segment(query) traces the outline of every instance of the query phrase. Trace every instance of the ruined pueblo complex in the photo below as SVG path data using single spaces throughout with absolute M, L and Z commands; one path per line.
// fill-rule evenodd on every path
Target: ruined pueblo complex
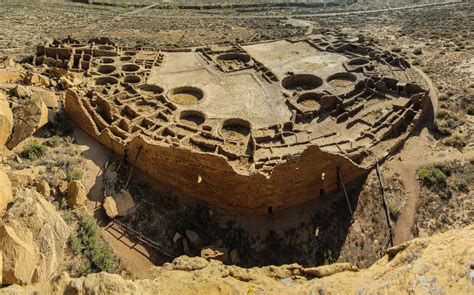
M 432 106 L 428 92 L 415 82 L 416 73 L 405 60 L 392 53 L 379 49 L 363 39 L 327 32 L 327 34 L 249 44 L 221 45 L 171 50 L 160 50 L 152 48 L 126 49 L 106 38 L 99 38 L 83 42 L 70 38 L 38 46 L 33 62 L 37 65 L 45 64 L 83 74 L 87 82 L 88 94 L 82 95 L 70 90 L 66 94 L 65 107 L 68 114 L 80 127 L 99 142 L 161 183 L 185 195 L 225 209 L 262 213 L 288 208 L 339 190 L 365 176 L 376 163 L 397 152 Z

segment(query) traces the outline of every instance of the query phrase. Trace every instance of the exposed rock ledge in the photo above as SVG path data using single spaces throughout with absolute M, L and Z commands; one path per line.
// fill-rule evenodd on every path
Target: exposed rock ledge
M 344 271 L 320 279 L 299 275 L 305 272 L 304 268 L 296 264 L 277 267 L 271 266 L 259 268 L 245 269 L 234 266 L 225 266 L 221 262 L 213 260 L 211 262 L 199 257 L 191 258 L 184 256 L 178 258 L 172 263 L 156 269 L 156 278 L 152 280 L 127 280 L 117 275 L 102 273 L 71 279 L 65 272 L 52 282 L 34 285 L 28 287 L 12 286 L 0 291 L 5 294 L 31 293 L 36 292 L 40 294 L 63 294 L 66 290 L 67 294 L 243 294 L 264 292 L 266 294 L 363 294 L 402 294 L 406 293 L 419 294 L 467 294 L 472 291 L 473 285 L 472 281 L 474 257 L 474 224 L 463 229 L 453 230 L 430 238 L 413 240 L 402 246 L 390 250 L 390 257 L 386 255 L 368 269 L 359 271 Z M 348 269 L 346 266 L 338 269 Z

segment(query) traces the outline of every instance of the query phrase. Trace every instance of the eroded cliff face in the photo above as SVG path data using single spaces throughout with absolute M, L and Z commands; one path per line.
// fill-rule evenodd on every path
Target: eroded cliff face
M 128 280 L 116 275 L 105 273 L 95 274 L 79 278 L 70 278 L 66 272 L 51 282 L 24 287 L 14 286 L 0 290 L 1 294 L 11 294 L 39 292 L 41 294 L 62 294 L 67 291 L 76 294 L 243 294 L 255 293 L 278 294 L 288 293 L 297 294 L 374 294 L 382 293 L 387 294 L 467 294 L 472 292 L 474 271 L 474 224 L 465 228 L 451 231 L 425 239 L 416 239 L 390 249 L 386 255 L 368 269 L 357 271 L 355 268 L 337 264 L 321 268 L 304 268 L 296 264 L 247 269 L 234 266 L 227 266 L 216 260 L 208 261 L 200 257 L 191 258 L 184 256 L 177 258 L 174 262 L 155 269 L 156 277 L 152 280 Z M 313 277 L 321 274 L 325 275 L 345 269 L 346 270 L 321 278 Z

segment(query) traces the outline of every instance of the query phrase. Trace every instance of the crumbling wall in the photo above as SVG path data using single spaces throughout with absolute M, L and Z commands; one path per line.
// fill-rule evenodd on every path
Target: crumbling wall
M 131 162 L 136 162 L 136 167 L 165 184 L 184 194 L 222 208 L 241 211 L 267 212 L 268 209 L 277 210 L 304 203 L 316 198 L 322 194 L 336 191 L 339 187 L 337 172 L 339 168 L 345 184 L 351 184 L 367 174 L 368 170 L 357 165 L 342 155 L 325 152 L 316 146 L 309 146 L 300 156 L 290 160 L 276 167 L 269 177 L 259 173 L 244 175 L 237 173 L 223 156 L 160 145 L 160 143 L 147 139 L 139 135 L 130 140 L 120 140 L 107 129 L 102 133 L 96 128 L 92 117 L 86 110 L 87 100 L 80 98 L 74 91 L 67 91 L 65 108 L 70 117 L 79 124 L 81 128 L 102 144 L 120 155 L 127 154 L 127 159 Z

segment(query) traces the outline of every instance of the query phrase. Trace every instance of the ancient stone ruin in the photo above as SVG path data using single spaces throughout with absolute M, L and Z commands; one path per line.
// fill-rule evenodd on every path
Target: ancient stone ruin
M 360 38 L 349 38 L 341 34 L 328 33 L 323 35 L 251 44 L 224 45 L 195 48 L 159 50 L 151 48 L 133 49 L 123 48 L 106 38 L 99 38 L 83 43 L 70 38 L 38 46 L 34 62 L 82 73 L 87 82 L 86 96 L 70 89 L 66 95 L 65 108 L 70 117 L 92 137 L 129 161 L 164 185 L 180 193 L 222 208 L 241 211 L 269 212 L 304 203 L 325 194 L 334 192 L 366 175 L 376 162 L 396 152 L 411 134 L 431 105 L 427 91 L 413 81 L 413 73 L 408 62 L 394 54 L 379 50 Z

